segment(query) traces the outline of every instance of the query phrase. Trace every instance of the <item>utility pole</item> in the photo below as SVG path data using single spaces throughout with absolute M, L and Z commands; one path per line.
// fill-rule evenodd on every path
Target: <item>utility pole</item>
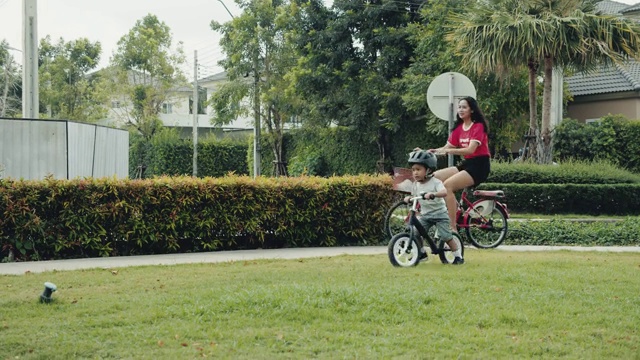
M 254 105 L 254 125 L 253 162 L 253 176 L 255 178 L 261 175 L 261 158 L 260 151 L 261 153 L 260 138 L 260 109 L 259 86 L 259 79 L 260 79 L 258 62 L 259 60 L 257 52 L 253 57 L 253 61 L 254 91 L 254 97 L 253 101 Z M 222 0 L 218 0 L 224 7 L 230 16 L 235 19 L 235 16 L 231 13 Z
M 260 128 L 260 108 L 259 85 L 258 59 L 258 55 L 255 53 L 253 62 L 254 80 L 254 165 L 254 178 L 255 178 L 261 175 L 261 165 Z
M 192 107 L 193 117 L 193 177 L 197 177 L 197 158 L 198 154 L 197 150 L 198 134 L 198 101 L 199 103 L 198 94 L 198 71 L 197 54 L 197 50 L 194 50 L 194 80 L 193 103 Z
M 38 66 L 38 47 L 37 24 L 37 7 L 36 0 L 23 0 L 23 77 L 22 81 L 23 91 L 22 99 L 23 97 L 22 107 L 23 117 L 37 119 L 39 116 L 39 89 Z

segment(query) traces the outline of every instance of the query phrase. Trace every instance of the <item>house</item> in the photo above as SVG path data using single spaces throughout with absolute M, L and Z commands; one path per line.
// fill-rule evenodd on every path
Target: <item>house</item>
M 218 137 L 245 137 L 253 133 L 253 116 L 239 117 L 232 123 L 225 125 L 215 125 L 210 122 L 213 110 L 210 106 L 206 106 L 207 99 L 223 84 L 227 81 L 226 72 L 222 72 L 198 80 L 199 91 L 198 96 L 198 107 L 197 124 L 199 137 L 214 135 Z M 167 100 L 162 105 L 159 116 L 160 119 L 166 127 L 179 129 L 181 135 L 188 138 L 192 136 L 194 123 L 193 108 L 193 86 L 180 86 L 173 90 Z M 128 99 L 112 99 L 107 117 L 100 124 L 122 126 L 131 109 L 128 103 Z
M 640 119 L 640 63 L 631 59 L 622 64 L 605 67 L 601 67 L 595 71 L 587 74 L 577 74 L 564 78 L 572 95 L 573 99 L 567 106 L 567 117 L 584 122 L 593 122 L 609 114 L 621 114 L 630 119 Z M 602 13 L 617 15 L 640 20 L 640 4 L 629 5 L 607 0 L 603 0 L 596 5 Z

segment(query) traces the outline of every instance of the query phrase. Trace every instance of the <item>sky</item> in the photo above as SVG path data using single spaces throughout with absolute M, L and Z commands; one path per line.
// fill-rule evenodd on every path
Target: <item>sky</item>
M 188 78 L 193 78 L 194 49 L 198 51 L 199 78 L 221 72 L 222 68 L 216 63 L 224 57 L 219 46 L 220 35 L 209 28 L 211 19 L 223 23 L 232 19 L 222 2 L 235 17 L 242 13 L 233 0 L 115 0 L 105 1 L 83 0 L 38 0 L 37 4 L 38 24 L 38 38 L 50 35 L 54 44 L 61 36 L 66 42 L 85 37 L 94 42 L 99 40 L 103 50 L 99 68 L 105 67 L 117 46 L 118 40 L 134 26 L 136 21 L 149 14 L 155 15 L 169 26 L 172 32 L 174 45 L 181 40 L 187 59 L 184 70 Z M 0 41 L 4 39 L 8 41 L 12 48 L 22 49 L 22 0 L 0 0 Z M 21 53 L 12 49 L 12 54 L 17 61 L 21 62 Z M 640 0 L 616 0 L 621 3 L 634 4 Z
M 118 40 L 134 27 L 136 22 L 149 14 L 153 14 L 168 25 L 172 32 L 174 47 L 178 41 L 182 41 L 187 61 L 185 72 L 189 79 L 193 77 L 193 70 L 194 49 L 198 52 L 199 77 L 203 77 L 223 71 L 216 62 L 224 57 L 219 46 L 220 35 L 212 30 L 209 25 L 212 19 L 222 23 L 229 21 L 231 17 L 220 0 L 116 0 L 104 1 L 82 0 L 37 0 L 38 37 L 43 38 L 50 35 L 54 44 L 61 36 L 66 42 L 85 37 L 93 42 L 98 41 L 103 45 L 99 68 L 105 67 L 116 48 Z M 12 48 L 22 49 L 22 0 L 0 0 L 0 40 L 5 39 Z M 223 0 L 230 12 L 237 17 L 241 12 L 233 0 Z M 22 55 L 19 51 L 12 50 L 12 55 L 20 64 Z

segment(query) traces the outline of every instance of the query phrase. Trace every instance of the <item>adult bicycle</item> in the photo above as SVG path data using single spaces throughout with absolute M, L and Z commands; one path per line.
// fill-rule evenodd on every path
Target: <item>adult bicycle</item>
M 424 250 L 425 241 L 429 248 L 432 254 L 437 255 L 443 264 L 448 264 L 453 262 L 455 258 L 454 254 L 447 243 L 439 237 L 435 224 L 427 230 L 418 219 L 416 214 L 419 212 L 419 200 L 423 198 L 423 193 L 418 196 L 410 198 L 411 205 L 408 216 L 406 231 L 397 234 L 392 237 L 388 245 L 388 253 L 389 259 L 392 265 L 402 267 L 416 266 L 422 260 L 428 258 L 427 252 Z M 461 251 L 464 258 L 464 245 L 457 234 L 453 233 L 453 237 Z
M 500 190 L 475 190 L 466 187 L 457 201 L 456 222 L 458 230 L 464 229 L 467 238 L 471 244 L 478 248 L 485 249 L 494 248 L 503 243 L 507 236 L 509 215 L 506 204 L 498 200 L 505 198 L 504 192 Z M 386 213 L 384 226 L 387 236 L 392 239 L 396 234 L 405 232 L 408 225 L 412 205 L 408 204 L 403 201 L 397 201 Z M 476 200 L 472 203 L 467 196 L 470 191 Z

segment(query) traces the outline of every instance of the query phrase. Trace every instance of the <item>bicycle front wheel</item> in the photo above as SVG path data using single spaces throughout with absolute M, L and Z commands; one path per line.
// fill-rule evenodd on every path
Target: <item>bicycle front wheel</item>
M 505 212 L 501 207 L 493 206 L 493 208 L 489 214 L 480 216 L 472 213 L 474 212 L 472 208 L 467 219 L 468 223 L 466 229 L 466 233 L 469 240 L 475 247 L 483 249 L 495 248 L 501 244 L 506 238 L 508 227 L 507 220 L 507 216 Z
M 388 247 L 388 253 L 389 259 L 392 265 L 398 267 L 409 267 L 416 266 L 420 260 L 420 248 L 417 242 L 407 233 L 401 233 L 395 235 L 390 241 Z
M 384 230 L 388 238 L 392 238 L 397 234 L 407 231 L 407 226 L 409 214 L 411 207 L 410 205 L 401 200 L 395 203 L 387 212 L 385 216 L 384 225 Z

